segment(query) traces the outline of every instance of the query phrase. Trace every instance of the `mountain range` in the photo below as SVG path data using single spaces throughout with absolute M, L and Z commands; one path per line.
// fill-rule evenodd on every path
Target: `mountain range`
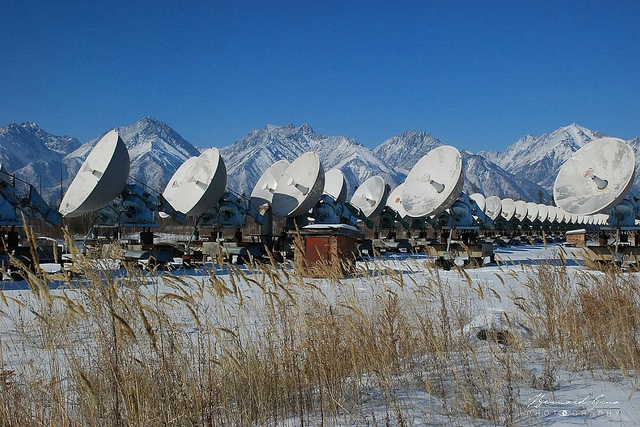
M 254 129 L 235 143 L 220 149 L 228 173 L 227 188 L 241 194 L 249 194 L 261 174 L 275 161 L 283 159 L 292 161 L 305 151 L 317 151 L 324 169 L 340 168 L 345 176 L 350 194 L 368 177 L 379 174 L 392 189 L 402 183 L 414 164 L 432 149 L 445 144 L 427 132 L 405 131 L 383 142 L 372 150 L 346 136 L 328 136 L 316 133 L 309 124 L 280 126 L 268 125 L 262 129 Z M 464 191 L 468 193 L 480 192 L 487 196 L 509 197 L 529 201 L 550 203 L 554 180 L 560 167 L 575 151 L 591 141 L 605 135 L 573 123 L 540 136 L 526 135 L 502 152 L 488 150 L 477 153 L 462 151 L 464 170 Z M 31 122 L 0 127 L 0 161 L 2 169 L 35 186 L 52 205 L 57 205 L 85 158 L 103 135 L 83 144 L 74 137 L 52 135 Z M 202 150 L 194 146 L 166 124 L 153 117 L 146 117 L 132 124 L 116 128 L 128 148 L 131 161 L 131 178 L 145 184 L 152 190 L 161 192 L 174 173 L 187 158 L 199 155 Z M 640 136 L 627 142 L 635 149 L 637 162 L 640 160 Z M 638 193 L 640 177 L 635 179 L 633 192 Z

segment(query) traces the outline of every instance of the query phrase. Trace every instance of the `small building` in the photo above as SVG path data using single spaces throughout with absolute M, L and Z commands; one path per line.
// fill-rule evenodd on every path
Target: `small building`
M 350 275 L 353 271 L 358 252 L 357 241 L 365 236 L 354 226 L 343 224 L 319 224 L 304 227 L 295 232 L 294 239 L 295 243 L 294 266 L 303 275 L 309 277 L 344 277 Z
M 587 234 L 586 229 L 580 229 L 576 230 L 566 231 L 566 246 L 582 247 L 586 247 L 587 238 Z

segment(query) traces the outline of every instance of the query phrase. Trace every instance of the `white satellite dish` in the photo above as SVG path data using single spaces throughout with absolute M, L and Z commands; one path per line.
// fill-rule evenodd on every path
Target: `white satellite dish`
M 279 160 L 274 163 L 261 175 L 253 189 L 250 198 L 250 202 L 255 206 L 261 206 L 266 204 L 271 205 L 278 181 L 279 181 L 285 171 L 290 165 L 287 160 Z
M 363 212 L 367 219 L 373 219 L 380 215 L 385 206 L 388 196 L 387 188 L 383 178 L 379 176 L 372 176 L 363 182 L 356 190 L 349 203 Z
M 551 223 L 557 222 L 558 210 L 555 206 L 546 206 L 547 212 L 547 220 Z
M 526 219 L 531 222 L 535 222 L 538 218 L 539 208 L 537 204 L 533 202 L 527 202 L 526 204 L 527 210 Z
M 561 223 L 568 223 L 568 215 L 565 210 L 559 207 L 556 207 L 557 215 L 556 222 Z
M 220 199 L 225 191 L 227 176 L 226 166 L 217 148 L 209 148 L 198 156 L 187 159 L 178 169 L 171 178 L 162 195 L 174 209 L 188 216 L 195 216 L 205 212 L 213 207 Z
M 386 205 L 388 207 L 395 211 L 399 216 L 399 217 L 403 219 L 409 216 L 404 208 L 402 203 L 402 199 L 404 188 L 404 183 L 402 183 L 391 192 L 387 198 Z
M 479 193 L 474 193 L 470 195 L 469 194 L 470 200 L 471 199 L 476 202 L 476 203 L 482 212 L 485 212 L 486 204 L 486 200 L 483 194 Z
M 117 198 L 122 192 L 126 185 L 130 170 L 130 158 L 126 147 L 116 130 L 112 130 L 102 137 L 88 155 L 62 199 L 59 211 L 64 217 L 76 217 L 102 208 Z
M 544 222 L 548 219 L 549 213 L 548 206 L 540 203 L 541 204 L 537 204 L 538 210 L 537 220 L 540 222 Z
M 501 216 L 504 220 L 509 221 L 511 221 L 514 217 L 516 208 L 515 206 L 515 202 L 510 198 L 504 198 L 506 199 L 501 199 Z
M 522 222 L 526 219 L 527 215 L 527 205 L 525 201 L 521 200 L 518 200 L 514 202 L 515 206 L 515 210 L 514 219 L 515 219 Z
M 625 197 L 632 185 L 635 171 L 635 155 L 632 147 L 622 140 L 617 138 L 603 138 L 594 141 L 584 146 L 573 154 L 562 166 L 556 178 L 554 185 L 554 199 L 559 207 L 572 214 L 586 215 L 604 212 L 618 205 Z
M 325 182 L 324 172 L 318 154 L 314 152 L 308 152 L 301 155 L 290 164 L 279 179 L 274 192 L 272 202 L 272 210 L 275 217 L 294 217 L 299 216 L 309 211 L 321 198 Z
M 606 214 L 598 214 L 599 216 L 599 223 L 600 225 L 604 225 L 608 223 L 610 215 Z
M 432 150 L 420 159 L 408 174 L 403 193 L 403 205 L 408 214 L 413 217 L 423 217 L 439 214 L 452 205 L 461 194 L 463 183 L 462 157 L 457 149 L 451 146 L 441 146 Z
M 496 196 L 491 196 L 485 199 L 485 213 L 488 217 L 494 221 L 500 216 L 502 209 L 502 204 L 500 198 Z
M 341 170 L 337 169 L 331 169 L 325 173 L 325 184 L 323 194 L 329 195 L 331 197 L 336 201 L 341 202 L 345 202 L 347 198 L 347 184 L 343 174 Z

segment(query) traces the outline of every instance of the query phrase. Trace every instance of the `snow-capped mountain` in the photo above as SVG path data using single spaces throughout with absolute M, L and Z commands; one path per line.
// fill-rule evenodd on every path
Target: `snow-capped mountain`
M 77 139 L 69 136 L 55 136 L 38 127 L 35 123 L 28 122 L 21 124 L 11 124 L 0 128 L 0 162 L 4 171 L 8 172 L 46 192 L 51 192 L 51 187 L 57 186 L 59 195 L 59 183 L 62 176 L 66 175 L 66 167 L 62 162 L 64 155 L 73 150 L 77 149 L 81 144 Z
M 487 196 L 494 195 L 502 198 L 507 197 L 513 197 L 538 201 L 540 197 L 540 187 L 525 178 L 511 174 L 482 156 L 466 151 L 461 152 L 463 159 L 464 184 L 463 189 L 468 194 L 479 192 Z M 444 144 L 432 135 L 424 131 L 418 132 L 405 131 L 385 141 L 372 151 L 376 156 L 387 163 L 391 168 L 403 174 L 403 180 L 420 158 L 432 150 Z M 549 194 L 543 190 L 542 199 L 549 200 Z
M 325 171 L 339 167 L 347 179 L 350 194 L 368 177 L 379 174 L 393 188 L 403 181 L 412 167 L 422 156 L 443 143 L 427 132 L 403 132 L 382 143 L 373 151 L 346 136 L 328 136 L 315 133 L 308 124 L 280 126 L 269 125 L 262 129 L 255 129 L 233 144 L 220 150 L 228 172 L 227 187 L 239 193 L 249 194 L 258 179 L 267 168 L 277 160 L 285 159 L 292 161 L 306 151 L 318 151 Z M 468 193 L 480 192 L 487 196 L 509 197 L 531 201 L 549 203 L 554 179 L 560 167 L 573 152 L 594 139 L 604 137 L 602 133 L 573 124 L 539 136 L 526 135 L 503 152 L 487 151 L 474 154 L 467 151 L 462 152 L 465 178 L 464 191 Z M 102 135 L 84 144 L 72 137 L 51 135 L 32 122 L 20 125 L 12 124 L 0 128 L 0 160 L 3 169 L 36 186 L 48 201 L 59 202 L 64 188 L 67 188 L 83 161 Z M 152 117 L 146 117 L 138 122 L 117 128 L 129 151 L 131 162 L 131 177 L 160 193 L 175 172 L 187 158 L 199 155 L 201 151 L 183 138 L 166 124 Z M 640 161 L 640 137 L 627 142 L 635 149 L 637 162 Z M 636 176 L 634 194 L 640 194 L 640 177 Z
M 350 138 L 342 136 L 328 136 L 315 133 L 309 125 L 296 126 L 291 125 L 283 126 L 268 125 L 262 130 L 255 129 L 232 145 L 221 149 L 221 154 L 227 168 L 228 174 L 227 186 L 237 192 L 249 194 L 262 173 L 277 160 L 285 159 L 291 162 L 306 151 L 317 151 L 325 171 L 338 167 L 344 174 L 350 194 L 367 178 L 374 175 L 380 175 L 392 186 L 398 185 L 402 176 L 376 157 L 372 151 Z
M 549 192 L 522 176 L 516 175 L 510 173 L 478 154 L 473 154 L 467 151 L 462 151 L 464 180 L 463 190 L 468 194 L 479 192 L 486 196 L 497 196 L 501 198 L 507 197 L 540 203 L 550 204 L 551 197 Z
M 559 169 L 566 160 L 577 150 L 593 140 L 604 137 L 602 133 L 585 128 L 574 123 L 568 126 L 562 127 L 552 132 L 538 136 L 526 135 L 512 145 L 503 153 L 494 151 L 482 152 L 478 154 L 495 163 L 507 171 L 516 176 L 526 177 L 529 181 L 540 185 L 548 192 L 552 192 L 553 185 Z
M 429 133 L 423 131 L 419 132 L 405 131 L 398 135 L 386 140 L 373 150 L 374 155 L 400 173 L 405 177 L 420 158 L 435 148 L 444 145 L 442 142 Z
M 33 123 L 25 123 L 21 125 L 13 124 L 0 128 L 0 160 L 4 170 L 27 182 L 32 183 L 52 205 L 57 205 L 86 157 L 104 134 L 84 144 L 68 136 L 55 136 L 46 132 Z M 181 164 L 188 158 L 200 154 L 200 150 L 188 142 L 166 124 L 152 117 L 146 117 L 138 122 L 117 128 L 118 132 L 128 148 L 131 162 L 131 177 L 143 183 L 151 189 L 160 192 Z
M 161 193 L 169 180 L 184 161 L 190 157 L 200 155 L 200 150 L 188 142 L 184 138 L 165 123 L 153 117 L 146 117 L 132 124 L 116 128 L 120 136 L 128 149 L 131 163 L 130 168 L 130 176 L 143 183 L 151 189 Z M 88 142 L 66 156 L 64 160 L 69 166 L 71 179 L 66 182 L 67 186 L 88 154 L 107 131 L 98 137 Z

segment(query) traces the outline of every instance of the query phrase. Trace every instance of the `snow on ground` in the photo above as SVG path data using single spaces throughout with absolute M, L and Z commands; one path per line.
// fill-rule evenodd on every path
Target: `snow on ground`
M 522 246 L 495 248 L 496 262 L 481 268 L 449 271 L 425 269 L 426 255 L 388 254 L 381 259 L 360 261 L 358 266 L 375 274 L 383 274 L 386 268 L 403 274 L 388 280 L 390 289 L 397 292 L 414 292 L 416 285 L 428 282 L 436 274 L 439 280 L 465 290 L 466 300 L 462 302 L 472 309 L 471 320 L 463 332 L 480 347 L 490 345 L 477 339 L 479 331 L 486 329 L 505 330 L 505 319 L 512 318 L 509 328 L 524 336 L 530 333 L 530 327 L 517 316 L 518 309 L 509 297 L 525 291 L 524 284 L 533 270 L 528 267 L 544 264 L 559 265 L 561 258 L 565 259 L 567 275 L 584 275 L 585 268 L 580 263 L 580 249 L 551 245 Z M 520 385 L 517 397 L 520 410 L 515 416 L 515 425 L 572 426 L 629 426 L 640 425 L 640 393 L 634 393 L 639 382 L 631 375 L 624 377 L 620 371 L 590 371 L 580 372 L 558 369 L 553 374 L 553 391 L 544 391 L 526 384 Z M 486 425 L 491 423 L 451 411 L 446 402 L 407 382 L 407 386 L 394 391 L 396 400 L 401 403 L 404 415 L 402 421 L 389 411 L 384 391 L 371 387 L 359 413 L 346 413 L 341 419 L 315 420 L 330 425 L 397 425 L 403 423 L 410 426 L 435 425 Z M 15 321 L 28 322 L 29 312 L 24 310 L 16 317 L 16 302 L 28 303 L 30 291 L 24 283 L 1 282 L 5 303 L 0 314 L 3 318 L 0 339 L 5 347 L 2 351 L 3 369 L 13 369 L 21 363 L 33 359 L 24 351 L 38 351 L 26 346 L 11 348 L 7 345 L 17 340 L 19 325 Z M 308 279 L 330 299 L 354 292 L 365 296 L 373 291 L 365 277 L 353 277 L 338 282 L 318 279 Z M 537 349 L 531 349 L 527 355 L 534 372 L 542 378 L 545 370 L 544 358 Z M 256 304 L 262 303 L 262 297 L 247 288 L 247 300 L 254 299 Z M 216 276 L 229 282 L 229 273 L 225 270 L 217 270 Z M 185 271 L 175 273 L 199 279 L 198 275 Z M 285 425 L 299 425 L 294 418 Z M 185 322 L 190 315 L 185 314 Z
M 635 393 L 638 382 L 624 377 L 620 372 L 602 372 L 598 374 L 557 370 L 554 374 L 556 388 L 551 392 L 545 392 L 529 387 L 521 387 L 520 394 L 521 412 L 517 420 L 517 425 L 587 426 L 614 425 L 631 426 L 640 425 L 640 396 Z M 544 264 L 559 265 L 563 261 L 570 276 L 584 274 L 586 269 L 581 264 L 583 249 L 552 245 L 523 245 L 495 248 L 496 264 L 490 264 L 481 268 L 464 270 L 469 277 L 464 277 L 456 270 L 447 271 L 439 270 L 440 278 L 452 284 L 457 283 L 462 287 L 467 286 L 469 278 L 478 290 L 478 298 L 473 303 L 475 314 L 471 323 L 467 325 L 469 337 L 474 337 L 480 329 L 505 330 L 505 313 L 514 316 L 518 309 L 513 304 L 513 299 L 504 296 L 517 293 L 531 271 L 525 267 Z M 416 274 L 414 268 L 405 269 L 413 264 L 402 255 L 389 255 L 385 264 L 396 269 L 401 269 L 410 274 Z M 526 325 L 514 322 L 508 326 L 526 336 L 530 332 Z M 413 425 L 431 425 L 434 419 L 427 417 Z M 407 396 L 408 401 L 418 402 L 422 398 L 418 394 Z M 440 413 L 444 418 L 443 423 L 452 423 L 451 418 Z M 541 361 L 537 372 L 543 372 L 544 368 Z M 603 273 L 591 271 L 587 274 L 598 275 Z M 423 396 L 424 402 L 433 401 Z M 420 403 L 419 407 L 430 408 Z M 478 425 L 478 421 L 474 419 L 473 424 Z M 535 360 L 535 350 L 531 353 Z

